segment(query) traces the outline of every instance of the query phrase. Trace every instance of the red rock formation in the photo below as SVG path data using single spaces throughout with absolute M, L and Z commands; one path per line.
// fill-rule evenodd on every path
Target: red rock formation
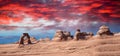
M 23 46 L 24 42 L 24 38 L 27 37 L 27 42 L 28 44 L 32 44 L 31 39 L 30 41 L 30 37 L 28 33 L 23 33 L 23 36 L 21 36 L 19 44 L 22 44 Z
M 113 35 L 113 34 L 110 30 L 108 26 L 104 25 L 102 25 L 99 29 L 97 33 L 97 35 L 101 35 L 99 36 L 104 35 Z

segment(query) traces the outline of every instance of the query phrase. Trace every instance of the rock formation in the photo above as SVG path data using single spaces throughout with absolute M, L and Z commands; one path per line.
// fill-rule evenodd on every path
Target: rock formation
M 27 42 L 28 44 L 32 44 L 32 41 L 31 43 L 30 37 L 28 33 L 23 33 L 23 37 L 22 35 L 20 39 L 19 45 L 22 45 L 20 44 L 24 45 L 24 38 L 27 37 Z
M 38 40 L 34 37 L 30 37 L 31 42 L 34 43 L 38 42 Z M 28 43 L 28 38 L 24 38 L 24 44 Z M 18 41 L 16 42 L 15 43 L 15 44 L 19 44 L 19 41 Z
M 85 34 L 85 39 L 93 39 L 91 38 L 95 35 L 91 32 L 87 32 L 86 36 Z
M 99 36 L 104 35 L 113 35 L 113 34 L 110 30 L 108 26 L 104 25 L 102 25 L 99 29 L 97 33 L 97 35 L 101 35 Z
M 36 43 L 37 41 L 38 40 L 34 37 L 30 37 L 30 39 L 32 43 Z M 28 38 L 25 38 L 24 43 L 27 43 Z
M 88 32 L 87 35 L 89 36 L 93 36 L 94 34 L 92 32 Z
M 77 29 L 74 36 L 74 40 L 79 40 L 80 38 L 80 29 Z
M 55 33 L 53 40 L 56 41 L 60 41 L 61 38 L 59 37 L 60 35 L 61 30 L 57 30 Z
M 78 28 L 74 36 L 74 40 L 79 40 L 79 39 L 83 40 L 88 39 L 94 35 L 92 32 L 86 33 L 88 32 L 80 32 L 80 28 L 79 30 Z
M 58 41 L 67 40 L 67 37 L 66 39 L 65 35 L 62 30 L 57 30 L 53 39 L 54 41 Z
M 68 40 L 72 40 L 73 38 L 70 32 L 64 31 L 64 34 L 67 39 Z

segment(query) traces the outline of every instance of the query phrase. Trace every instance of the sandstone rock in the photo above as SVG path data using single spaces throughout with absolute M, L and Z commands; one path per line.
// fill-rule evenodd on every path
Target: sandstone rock
M 24 40 L 26 39 L 23 38 L 27 37 L 27 42 L 28 44 L 32 44 L 30 37 L 28 33 L 23 33 L 23 34 L 20 39 L 19 45 L 23 44 L 22 45 L 24 44 Z
M 101 35 L 99 36 L 104 35 L 113 35 L 113 34 L 110 30 L 108 26 L 104 25 L 102 25 L 99 29 L 97 33 L 97 35 Z
M 33 43 L 37 42 L 37 39 L 34 37 L 30 37 L 31 42 Z M 24 43 L 27 43 L 27 40 L 29 39 L 25 38 Z
M 61 39 L 60 35 L 62 31 L 61 30 L 57 30 L 55 33 L 54 38 L 51 40 L 56 41 L 60 41 Z
M 38 42 L 38 40 L 34 37 L 30 37 L 31 42 L 34 43 Z M 25 37 L 24 42 L 26 45 L 28 42 L 27 43 L 28 39 L 26 38 Z M 19 44 L 19 41 L 18 41 L 14 44 Z
M 88 32 L 87 35 L 89 36 L 93 36 L 94 34 L 92 32 Z
M 62 31 L 63 30 L 57 30 L 54 36 L 55 37 L 59 37 Z
M 81 32 L 80 34 L 80 38 L 78 39 L 83 39 L 81 40 L 86 39 L 87 33 L 85 32 Z
M 76 34 L 75 32 L 74 40 L 79 40 L 79 39 L 83 40 L 91 38 L 94 34 L 91 32 L 86 33 L 88 32 L 80 32 L 80 29 L 77 29 Z
M 50 37 L 47 37 L 43 40 L 47 41 L 51 41 Z
M 64 31 L 64 33 L 66 37 L 70 37 L 71 35 L 71 33 L 66 31 Z
M 89 32 L 85 34 L 85 39 L 90 39 L 95 35 L 91 32 Z
M 65 37 L 65 35 L 62 30 L 57 30 L 53 39 L 53 41 L 60 41 L 64 40 L 64 41 L 68 39 Z
M 100 35 L 97 35 L 93 36 L 93 39 L 101 39 L 101 36 Z
M 56 37 L 52 39 L 52 41 L 56 41 L 57 42 L 61 41 L 61 39 Z
M 73 37 L 70 32 L 64 31 L 64 34 L 67 39 L 68 40 L 72 40 L 73 38 Z
M 120 32 L 118 33 L 114 33 L 114 36 L 120 36 Z
M 45 38 L 41 39 L 40 38 L 40 42 L 48 42 L 52 40 L 48 37 Z
M 74 40 L 79 40 L 80 38 L 80 29 L 77 29 L 74 36 Z

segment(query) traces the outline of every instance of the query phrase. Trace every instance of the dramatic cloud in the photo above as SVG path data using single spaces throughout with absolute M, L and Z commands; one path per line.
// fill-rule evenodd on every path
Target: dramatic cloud
M 115 1 L 109 0 L 103 1 L 105 0 L 0 0 L 0 30 L 9 30 L 9 29 L 13 30 L 14 28 L 18 28 L 35 29 L 44 29 L 48 30 L 55 29 L 62 29 L 69 30 L 79 28 L 85 29 L 84 28 L 99 25 L 109 23 L 115 23 L 119 24 L 120 20 L 120 1 Z
M 17 28 L 16 26 L 10 26 L 4 25 L 0 25 L 0 30 L 13 30 Z

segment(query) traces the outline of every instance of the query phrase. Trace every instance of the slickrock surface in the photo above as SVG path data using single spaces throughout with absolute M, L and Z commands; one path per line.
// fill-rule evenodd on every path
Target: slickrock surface
M 35 44 L 26 45 L 20 48 L 19 49 L 18 44 L 8 44 L 0 45 L 0 56 L 120 56 L 120 36 L 115 37 L 111 36 L 105 36 L 101 38 L 95 38 L 87 40 L 83 40 L 75 41 L 74 40 L 68 41 L 57 42 L 53 41 L 47 42 L 39 42 Z

